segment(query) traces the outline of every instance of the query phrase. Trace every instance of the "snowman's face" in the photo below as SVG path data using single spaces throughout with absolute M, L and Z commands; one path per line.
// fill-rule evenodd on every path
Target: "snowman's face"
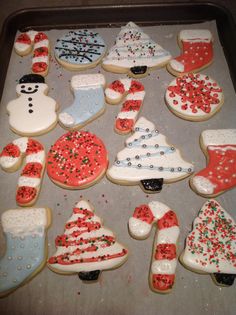
M 38 92 L 40 93 L 44 93 L 46 91 L 47 87 L 47 85 L 43 83 L 22 83 L 17 85 L 16 90 L 18 95 L 25 95 L 34 94 Z

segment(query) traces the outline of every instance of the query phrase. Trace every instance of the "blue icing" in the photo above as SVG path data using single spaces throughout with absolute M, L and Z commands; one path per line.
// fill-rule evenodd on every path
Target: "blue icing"
M 75 120 L 74 125 L 80 124 L 84 124 L 85 122 L 98 114 L 104 107 L 105 100 L 104 99 L 104 94 L 103 87 L 97 87 L 95 88 L 84 89 L 80 89 L 74 90 L 74 92 L 75 98 L 73 104 L 64 111 L 63 112 L 67 113 L 72 116 L 74 120 Z
M 94 62 L 98 59 L 104 54 L 106 50 L 106 46 L 103 40 L 99 34 L 95 32 L 88 30 L 84 29 L 84 30 L 71 31 L 56 41 L 55 50 L 55 54 L 57 58 L 65 62 L 77 65 L 85 65 Z
M 41 229 L 38 234 L 34 234 L 25 236 L 14 236 L 10 233 L 6 233 L 6 250 L 5 255 L 1 258 L 0 263 L 0 293 L 13 289 L 17 287 L 32 274 L 35 270 L 39 268 L 45 258 L 45 235 L 42 229 Z

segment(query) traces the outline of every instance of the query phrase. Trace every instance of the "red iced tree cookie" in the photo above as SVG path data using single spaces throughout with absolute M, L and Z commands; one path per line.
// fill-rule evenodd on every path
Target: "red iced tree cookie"
M 177 262 L 176 246 L 179 234 L 179 226 L 177 217 L 174 211 L 170 210 L 168 206 L 159 202 L 153 201 L 146 205 L 142 205 L 136 208 L 133 215 L 129 220 L 129 229 L 130 233 L 134 238 L 141 239 L 147 238 L 150 234 L 153 224 L 155 223 L 157 227 L 157 232 L 155 237 L 150 273 L 150 286 L 155 292 L 164 293 L 169 293 L 174 284 L 175 278 L 175 273 Z
M 207 130 L 202 132 L 201 137 L 201 146 L 208 159 L 208 164 L 206 168 L 202 170 L 195 174 L 191 179 L 190 183 L 192 188 L 199 194 L 205 197 L 211 197 L 216 196 L 236 186 L 236 129 L 223 129 L 221 130 Z
M 199 71 L 207 66 L 212 63 L 213 57 L 213 40 L 211 32 L 208 30 L 201 29 L 199 30 L 183 30 L 179 33 L 178 40 L 179 38 L 179 43 L 182 49 L 181 55 L 175 58 L 170 61 L 167 67 L 172 74 L 177 76 L 185 74 L 189 72 L 194 72 Z
M 193 228 L 187 237 L 185 249 L 181 257 L 183 264 L 188 268 L 199 273 L 208 273 L 212 275 L 215 282 L 219 285 L 228 286 L 233 284 L 236 273 L 236 227 L 235 222 L 231 216 L 226 212 L 216 200 L 210 199 L 202 207 L 193 223 Z
M 224 98 L 223 93 L 221 88 L 215 80 L 206 75 L 202 74 L 196 74 L 190 73 L 180 77 L 175 78 L 169 85 L 166 91 L 165 95 L 165 99 L 168 106 L 173 113 L 177 116 L 184 119 L 192 121 L 199 121 L 206 120 L 210 118 L 219 111 L 224 102 Z
M 115 126 L 115 131 L 120 134 L 126 134 L 131 132 L 136 120 L 142 106 L 145 93 L 144 86 L 138 81 L 130 79 L 121 79 L 113 82 L 105 89 L 106 101 L 110 104 L 116 104 L 124 99 L 121 111 L 119 113 L 116 119 Z
M 104 227 L 100 218 L 94 214 L 93 208 L 86 200 L 82 200 L 77 203 L 74 209 L 71 218 L 66 222 L 64 234 L 57 236 L 55 242 L 57 249 L 56 253 L 48 259 L 48 266 L 54 271 L 60 273 L 78 273 L 81 280 L 89 281 L 97 279 L 101 271 L 118 267 L 125 262 L 128 256 L 128 252 L 127 249 L 117 242 L 115 237 L 112 231 Z
M 81 189 L 86 188 L 96 183 L 104 174 L 108 165 L 108 160 L 106 148 L 101 139 L 99 139 L 96 135 L 83 131 L 76 131 L 72 132 L 69 132 L 60 137 L 51 148 L 48 154 L 47 161 L 47 171 L 50 178 L 53 182 L 64 188 L 71 189 Z

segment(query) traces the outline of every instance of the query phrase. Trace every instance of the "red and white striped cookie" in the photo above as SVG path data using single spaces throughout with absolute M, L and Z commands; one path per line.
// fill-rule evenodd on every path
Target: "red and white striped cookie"
M 115 131 L 120 134 L 126 134 L 130 132 L 136 121 L 139 113 L 142 106 L 145 93 L 144 87 L 139 81 L 131 79 L 119 79 L 121 80 L 116 80 L 111 83 L 105 90 L 106 101 L 110 104 L 117 104 L 124 99 L 121 111 L 119 113 L 116 119 L 115 126 Z
M 33 73 L 39 74 L 43 76 L 46 76 L 48 72 L 49 66 L 49 42 L 48 38 L 46 34 L 42 32 L 33 31 L 29 31 L 25 33 L 22 33 L 17 37 L 15 42 L 14 45 L 15 50 L 18 55 L 23 56 L 27 55 L 32 51 L 32 47 L 33 49 L 32 68 L 31 69 Z
M 141 205 L 135 209 L 133 216 L 129 220 L 129 231 L 133 238 L 140 239 L 146 239 L 150 234 L 153 224 L 156 223 L 157 231 L 155 236 L 152 259 L 149 280 L 150 286 L 153 291 L 161 293 L 169 293 L 173 286 L 175 279 L 175 273 L 177 262 L 176 246 L 180 231 L 177 217 L 174 211 L 172 210 L 166 205 L 160 202 L 153 201 L 146 205 Z
M 0 155 L 0 164 L 3 170 L 9 172 L 13 172 L 17 170 L 21 166 L 23 158 L 25 157 L 25 164 L 18 180 L 18 185 L 16 195 L 16 201 L 18 205 L 23 206 L 28 206 L 33 205 L 36 201 L 38 197 L 39 193 L 44 172 L 45 164 L 45 152 L 44 148 L 41 143 L 33 139 L 27 137 L 23 137 L 15 140 L 4 147 Z

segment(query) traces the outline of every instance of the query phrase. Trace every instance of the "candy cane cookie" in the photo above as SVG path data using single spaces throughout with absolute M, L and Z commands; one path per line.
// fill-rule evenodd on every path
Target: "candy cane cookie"
M 48 72 L 49 66 L 49 41 L 47 35 L 44 33 L 31 30 L 32 31 L 24 32 L 26 33 L 21 33 L 16 39 L 14 46 L 16 53 L 21 56 L 25 56 L 27 55 L 33 50 L 32 66 L 31 69 L 33 73 L 39 74 L 43 76 L 46 76 Z
M 153 201 L 145 205 L 141 205 L 135 208 L 133 215 L 129 220 L 129 231 L 132 237 L 139 239 L 146 239 L 150 234 L 153 224 L 156 223 L 157 229 L 155 237 L 151 264 L 149 276 L 149 283 L 152 290 L 159 293 L 169 293 L 173 286 L 175 279 L 175 273 L 177 262 L 176 246 L 179 235 L 179 226 L 178 219 L 175 212 L 166 205 L 160 202 Z
M 139 81 L 131 79 L 119 79 L 121 80 L 116 80 L 111 83 L 105 90 L 105 94 L 107 103 L 114 105 L 120 103 L 124 99 L 123 103 L 122 108 L 117 117 L 115 123 L 115 131 L 120 134 L 125 134 L 130 133 L 136 121 L 138 115 L 143 104 L 143 100 L 145 95 L 144 87 Z
M 27 137 L 23 137 L 15 140 L 4 147 L 0 155 L 0 164 L 3 170 L 7 172 L 15 172 L 21 165 L 25 156 L 25 164 L 18 180 L 18 185 L 16 195 L 16 201 L 19 206 L 29 206 L 33 205 L 36 201 L 38 197 L 39 193 L 44 172 L 45 164 L 45 152 L 44 148 L 41 143 L 33 139 Z

